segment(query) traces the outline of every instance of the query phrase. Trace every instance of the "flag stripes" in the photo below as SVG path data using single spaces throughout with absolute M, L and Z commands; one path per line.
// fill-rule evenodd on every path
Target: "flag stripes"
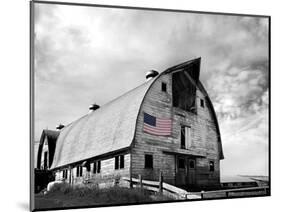
M 154 135 L 171 135 L 172 127 L 172 120 L 170 119 L 158 118 L 153 116 L 146 113 L 144 113 L 144 122 L 143 131 Z

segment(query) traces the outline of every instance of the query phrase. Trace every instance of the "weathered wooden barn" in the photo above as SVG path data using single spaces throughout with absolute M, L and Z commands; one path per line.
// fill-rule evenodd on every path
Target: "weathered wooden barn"
M 197 188 L 218 186 L 220 182 L 220 161 L 223 157 L 222 146 L 218 122 L 211 100 L 199 79 L 201 57 L 172 67 L 159 74 L 155 71 L 148 72 L 146 76 L 146 82 L 121 96 L 100 107 L 96 105 L 91 108 L 91 112 L 62 128 L 57 136 L 54 155 L 50 154 L 47 165 L 55 172 L 57 180 L 63 179 L 70 183 L 80 183 L 87 179 L 97 183 L 117 179 L 121 177 L 130 177 L 137 178 L 140 174 L 144 180 L 158 180 L 160 171 L 165 182 L 184 188 Z M 38 166 L 45 166 L 45 159 L 38 155 Z M 47 141 L 49 149 L 51 149 L 51 142 Z M 42 155 L 44 151 L 37 153 Z M 49 137 L 46 135 L 42 140 Z
M 56 141 L 59 135 L 59 131 L 49 130 L 46 129 L 42 131 L 37 151 L 37 160 L 35 166 L 35 193 L 39 192 L 43 189 L 46 188 L 49 182 L 54 180 L 55 179 L 54 175 L 50 169 L 53 159 L 55 151 L 56 143 Z
M 46 130 L 43 130 L 41 135 L 38 148 L 37 165 L 37 169 L 44 170 L 49 170 L 51 166 L 53 159 L 55 151 L 56 146 L 56 142 L 59 135 L 59 131 L 44 129 Z

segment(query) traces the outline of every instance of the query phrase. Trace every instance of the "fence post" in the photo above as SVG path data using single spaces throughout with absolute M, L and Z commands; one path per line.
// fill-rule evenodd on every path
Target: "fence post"
M 132 176 L 130 174 L 130 179 L 129 183 L 130 185 L 129 184 L 130 188 L 133 188 Z
M 143 188 L 142 177 L 141 173 L 140 175 L 139 173 L 139 180 L 140 188 Z
M 162 193 L 163 189 L 163 176 L 161 171 L 160 170 L 159 179 L 159 193 Z
M 205 198 L 204 197 L 203 194 L 204 196 L 204 191 L 202 189 L 201 194 L 201 199 Z
M 71 170 L 71 166 L 68 167 L 69 173 L 69 184 L 71 187 L 72 183 L 72 178 L 71 174 L 72 176 Z

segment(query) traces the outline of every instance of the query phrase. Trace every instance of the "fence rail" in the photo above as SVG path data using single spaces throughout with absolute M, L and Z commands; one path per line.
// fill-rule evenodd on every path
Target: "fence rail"
M 162 193 L 165 195 L 172 197 L 176 199 L 200 199 L 200 195 L 194 194 L 185 190 L 163 182 L 163 178 L 161 173 L 160 172 L 159 181 L 155 181 L 143 180 L 141 175 L 140 174 L 138 179 L 136 178 L 122 177 L 120 181 L 124 181 L 128 183 L 130 187 L 140 187 L 150 191 Z
M 189 192 L 185 190 L 163 182 L 163 177 L 160 172 L 159 181 L 155 181 L 143 180 L 140 174 L 138 179 L 136 178 L 122 177 L 120 180 L 127 183 L 126 185 L 130 187 L 140 187 L 150 191 L 162 193 L 165 195 L 172 197 L 176 199 L 183 199 L 187 200 L 192 199 L 201 199 L 220 198 L 224 198 L 240 196 L 246 196 L 265 195 L 269 194 L 269 186 L 255 187 L 240 188 L 234 189 L 229 189 L 209 191 L 193 192 Z M 119 182 L 119 185 L 122 186 L 122 182 Z
M 226 197 L 230 197 L 239 196 L 239 195 L 236 194 L 243 193 L 245 194 L 240 196 L 250 196 L 262 194 L 266 195 L 269 194 L 269 186 L 262 186 L 260 187 L 250 187 L 246 188 L 228 189 L 211 191 L 207 191 L 195 192 L 193 193 L 201 196 L 201 199 L 207 198 Z M 252 193 L 254 192 L 259 192 L 257 193 Z

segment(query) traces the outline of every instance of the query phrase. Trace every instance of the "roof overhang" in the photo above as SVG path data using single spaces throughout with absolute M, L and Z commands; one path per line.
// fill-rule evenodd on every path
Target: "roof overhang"
M 201 153 L 190 150 L 178 149 L 176 150 L 163 150 L 162 152 L 165 154 L 178 155 L 187 156 L 194 157 L 198 157 L 205 158 L 206 156 L 206 154 Z

